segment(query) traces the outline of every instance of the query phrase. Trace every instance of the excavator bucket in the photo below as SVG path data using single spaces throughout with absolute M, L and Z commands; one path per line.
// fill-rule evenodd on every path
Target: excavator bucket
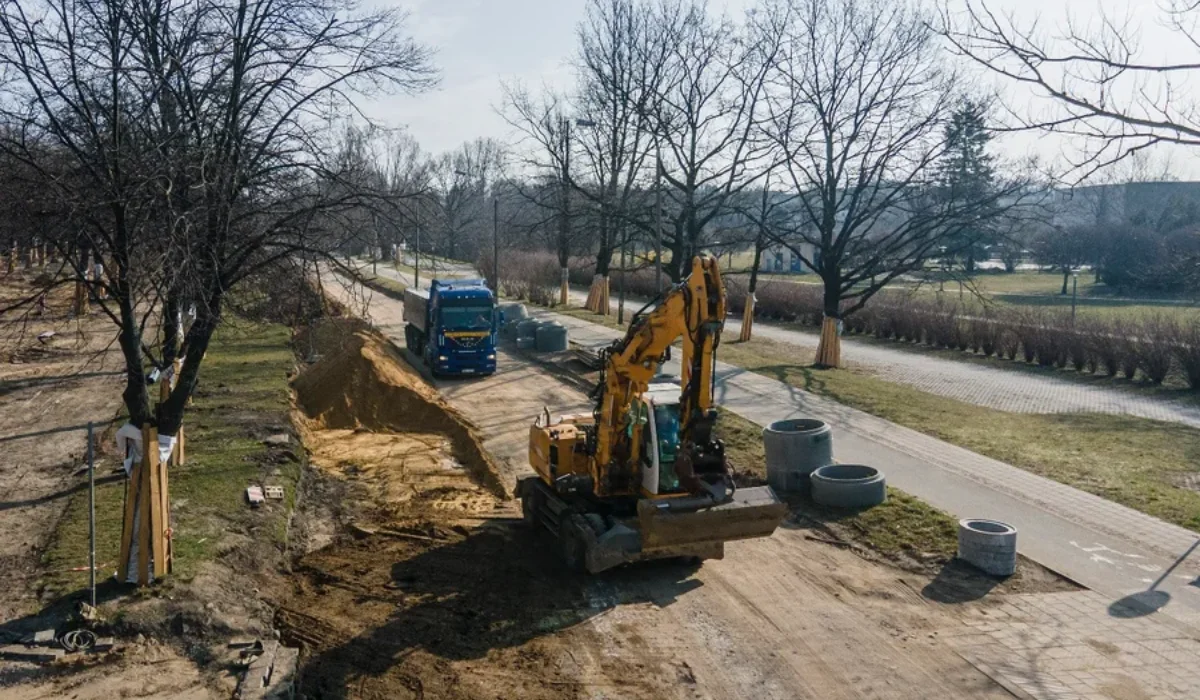
M 770 536 L 786 516 L 788 509 L 769 486 L 736 489 L 732 501 L 718 506 L 689 510 L 685 508 L 674 508 L 669 499 L 659 501 L 643 500 L 638 503 L 638 522 L 643 553 L 650 554 L 656 550 L 682 548 L 738 540 Z

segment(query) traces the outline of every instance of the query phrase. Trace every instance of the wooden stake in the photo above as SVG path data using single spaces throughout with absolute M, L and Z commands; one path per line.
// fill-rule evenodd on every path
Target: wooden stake
M 159 458 L 157 430 L 149 426 L 143 432 L 146 447 L 145 451 L 148 487 L 145 510 L 148 514 L 150 549 L 153 556 L 153 574 L 156 579 L 161 579 L 166 573 L 166 528 L 164 523 L 165 509 L 163 505 L 162 476 L 165 469 Z
M 183 466 L 185 463 L 185 432 L 183 426 L 181 425 L 178 432 L 175 454 L 177 455 L 173 466 Z

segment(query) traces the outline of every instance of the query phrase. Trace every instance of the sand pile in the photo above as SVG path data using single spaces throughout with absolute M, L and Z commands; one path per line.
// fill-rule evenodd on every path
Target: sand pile
M 451 454 L 480 484 L 500 498 L 507 496 L 498 479 L 496 469 L 481 446 L 482 440 L 466 420 L 443 400 L 405 360 L 381 334 L 360 322 L 344 319 L 319 326 L 312 337 L 297 338 L 301 348 L 312 344 L 321 359 L 299 375 L 293 384 L 300 407 L 314 430 L 347 430 L 364 429 L 368 431 L 441 435 L 448 441 Z

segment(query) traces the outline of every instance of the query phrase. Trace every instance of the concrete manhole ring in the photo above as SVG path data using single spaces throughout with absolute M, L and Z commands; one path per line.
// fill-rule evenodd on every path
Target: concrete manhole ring
M 866 465 L 848 464 L 834 464 L 820 467 L 813 471 L 811 475 L 812 499 L 818 504 L 841 508 L 866 508 L 883 503 L 886 499 L 886 484 L 884 476 L 878 469 Z
M 958 557 L 989 574 L 997 576 L 1008 576 L 1014 573 L 1017 561 L 1017 529 L 1007 523 L 986 519 L 964 519 L 959 521 L 958 536 Z

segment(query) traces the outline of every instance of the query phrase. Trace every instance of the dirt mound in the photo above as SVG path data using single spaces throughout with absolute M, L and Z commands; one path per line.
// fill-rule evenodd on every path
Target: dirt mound
M 381 334 L 358 321 L 343 319 L 316 327 L 312 336 L 297 338 L 300 347 L 312 346 L 321 358 L 298 376 L 293 385 L 299 405 L 314 430 L 367 430 L 444 436 L 449 443 L 451 455 L 482 485 L 498 497 L 506 498 L 495 467 L 481 446 L 482 440 L 466 420 L 439 396 Z

